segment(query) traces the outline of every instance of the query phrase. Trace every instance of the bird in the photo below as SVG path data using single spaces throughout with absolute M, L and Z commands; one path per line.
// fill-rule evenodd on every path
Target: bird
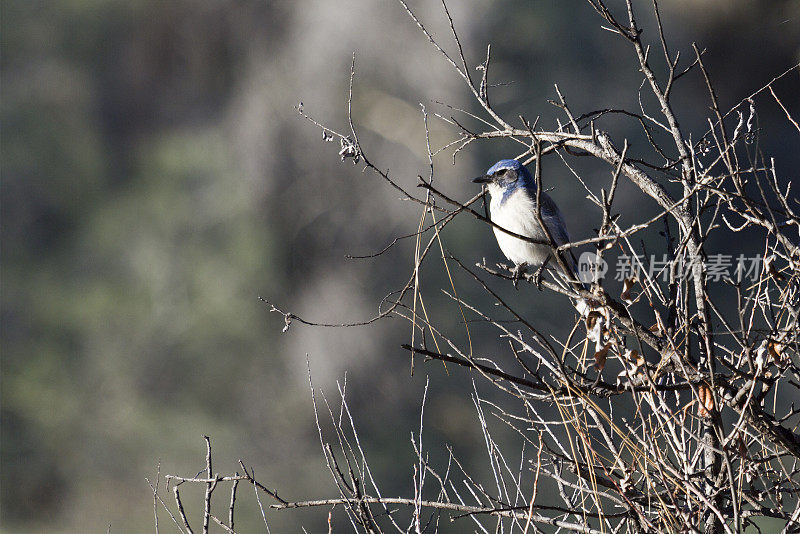
M 538 268 L 533 279 L 539 287 L 542 271 L 550 259 L 554 259 L 554 247 L 558 247 L 570 241 L 563 215 L 551 197 L 543 191 L 538 194 L 541 205 L 541 218 L 552 240 L 552 247 L 547 234 L 539 221 L 536 202 L 537 198 L 537 184 L 528 169 L 515 159 L 502 159 L 489 168 L 485 175 L 472 179 L 476 183 L 486 184 L 491 198 L 489 208 L 491 221 L 496 225 L 493 229 L 499 246 L 504 255 L 516 265 L 512 270 L 515 282 L 528 266 Z M 563 256 L 572 272 L 567 273 L 566 280 L 575 281 L 577 273 L 576 264 L 574 256 L 571 251 Z M 520 239 L 503 231 L 498 226 L 514 233 L 537 241 L 536 243 Z

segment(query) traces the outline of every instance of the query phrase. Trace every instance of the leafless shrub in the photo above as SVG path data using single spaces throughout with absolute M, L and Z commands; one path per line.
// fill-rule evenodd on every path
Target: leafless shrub
M 471 392 L 489 454 L 491 481 L 480 481 L 450 451 L 446 465 L 430 465 L 422 439 L 424 415 L 411 444 L 417 457 L 411 496 L 384 496 L 370 470 L 342 385 L 337 406 L 311 388 L 321 447 L 339 495 L 316 501 L 288 501 L 261 484 L 242 462 L 242 474 L 220 476 L 212 470 L 210 440 L 205 471 L 194 477 L 165 476 L 171 500 L 157 482 L 153 487 L 155 514 L 163 508 L 180 531 L 192 532 L 178 489 L 185 483 L 206 485 L 202 532 L 212 524 L 233 533 L 237 483 L 251 484 L 265 501 L 261 511 L 317 506 L 345 510 L 354 531 L 436 532 L 442 517 L 471 523 L 463 528 L 483 532 L 535 532 L 543 529 L 582 532 L 742 532 L 762 516 L 786 521 L 785 533 L 800 530 L 799 474 L 800 436 L 794 432 L 800 411 L 775 400 L 795 396 L 800 388 L 798 353 L 800 261 L 798 203 L 790 181 L 778 175 L 774 162 L 759 150 L 757 101 L 774 99 L 800 134 L 800 128 L 773 88 L 774 81 L 799 68 L 795 65 L 729 110 L 721 110 L 700 49 L 688 61 L 670 52 L 655 1 L 657 51 L 644 43 L 631 1 L 617 14 L 601 0 L 587 0 L 607 29 L 629 45 L 643 77 L 641 93 L 649 93 L 658 105 L 577 113 L 570 108 L 558 87 L 556 103 L 565 119 L 549 131 L 524 117 L 504 118 L 490 105 L 490 47 L 477 71 L 465 59 L 457 31 L 444 3 L 457 56 L 451 56 L 403 1 L 399 1 L 420 30 L 462 79 L 483 112 L 480 116 L 449 107 L 450 115 L 420 110 L 426 133 L 431 116 L 452 125 L 456 139 L 434 151 L 428 137 L 429 175 L 418 179 L 419 191 L 409 191 L 371 160 L 360 143 L 352 116 L 344 133 L 315 121 L 299 106 L 298 111 L 321 129 L 325 141 L 339 140 L 341 157 L 362 165 L 421 208 L 417 233 L 396 238 L 414 240 L 414 266 L 405 285 L 385 298 L 379 314 L 364 325 L 394 314 L 413 324 L 410 342 L 404 346 L 413 359 L 432 359 L 467 368 L 505 393 L 502 406 Z M 460 202 L 435 182 L 434 156 L 444 151 L 461 152 L 477 140 L 512 139 L 520 145 L 518 158 L 537 167 L 544 156 L 590 157 L 608 166 L 608 185 L 586 197 L 598 208 L 597 235 L 557 247 L 559 257 L 578 246 L 591 248 L 598 263 L 612 252 L 627 258 L 621 292 L 611 293 L 605 280 L 567 286 L 545 279 L 542 287 L 566 296 L 577 310 L 570 337 L 556 341 L 492 290 L 486 278 L 514 279 L 508 266 L 470 265 L 446 254 L 439 232 L 456 217 L 466 215 L 493 225 L 479 205 L 481 194 Z M 457 304 L 464 319 L 484 321 L 498 331 L 498 347 L 507 347 L 512 364 L 501 366 L 501 357 L 480 357 L 428 315 L 422 303 L 419 269 L 439 257 L 449 273 L 460 270 L 498 304 L 485 310 L 459 297 L 454 286 L 442 289 Z M 680 126 L 670 95 L 684 76 L 699 76 L 707 86 L 712 114 L 707 131 L 690 137 Z M 617 186 L 628 180 L 646 201 L 659 207 L 657 215 L 623 226 L 615 205 Z M 621 115 L 637 122 L 649 143 L 649 152 L 635 159 L 628 155 L 629 142 L 599 127 L 608 115 Z M 754 259 L 711 248 L 710 239 L 736 241 L 744 233 L 760 235 L 763 253 Z M 494 439 L 486 420 L 492 416 L 517 431 L 529 448 L 511 451 Z M 230 486 L 227 522 L 211 513 L 211 500 L 225 483 Z M 295 321 L 314 326 L 352 326 L 315 323 L 268 304 L 285 318 L 285 330 Z M 662 239 L 659 251 L 644 249 L 642 234 L 657 231 Z M 650 65 L 653 53 L 663 54 L 667 67 L 660 73 Z M 463 125 L 459 114 L 486 126 L 478 132 Z M 332 422 L 334 436 L 325 436 L 319 413 Z M 350 74 L 350 104 L 355 73 L 355 57 Z

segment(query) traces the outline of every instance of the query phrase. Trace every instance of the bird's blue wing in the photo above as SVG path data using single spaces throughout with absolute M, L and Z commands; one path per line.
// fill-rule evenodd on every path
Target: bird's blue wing
M 541 208 L 541 212 L 542 218 L 556 245 L 560 246 L 570 241 L 570 239 L 563 216 L 558 207 L 549 195 L 543 192 L 540 194 Z
M 556 246 L 560 246 L 571 241 L 570 239 L 563 216 L 558 207 L 549 195 L 543 192 L 540 197 L 542 218 Z M 571 250 L 567 250 L 564 257 L 573 273 L 577 274 L 577 262 L 574 254 Z

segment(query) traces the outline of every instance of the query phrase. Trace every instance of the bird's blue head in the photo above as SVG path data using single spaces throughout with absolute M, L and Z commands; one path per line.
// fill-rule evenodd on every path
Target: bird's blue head
M 486 175 L 474 179 L 473 182 L 480 183 L 487 183 L 490 187 L 490 193 L 494 189 L 495 191 L 504 193 L 515 189 L 519 187 L 526 188 L 531 188 L 535 187 L 534 181 L 529 171 L 518 161 L 514 159 L 504 159 L 499 161 L 489 168 Z

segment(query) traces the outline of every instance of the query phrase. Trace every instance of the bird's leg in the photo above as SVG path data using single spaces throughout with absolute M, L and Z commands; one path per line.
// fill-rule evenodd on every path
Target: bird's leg
M 532 280 L 535 285 L 539 291 L 542 291 L 541 280 L 542 282 L 542 276 L 545 268 L 550 258 L 548 256 L 543 263 L 536 269 L 532 276 Z
M 525 262 L 520 263 L 514 265 L 514 267 L 510 269 L 512 276 L 512 282 L 516 290 L 517 288 L 519 279 L 524 275 L 526 269 L 528 264 Z

